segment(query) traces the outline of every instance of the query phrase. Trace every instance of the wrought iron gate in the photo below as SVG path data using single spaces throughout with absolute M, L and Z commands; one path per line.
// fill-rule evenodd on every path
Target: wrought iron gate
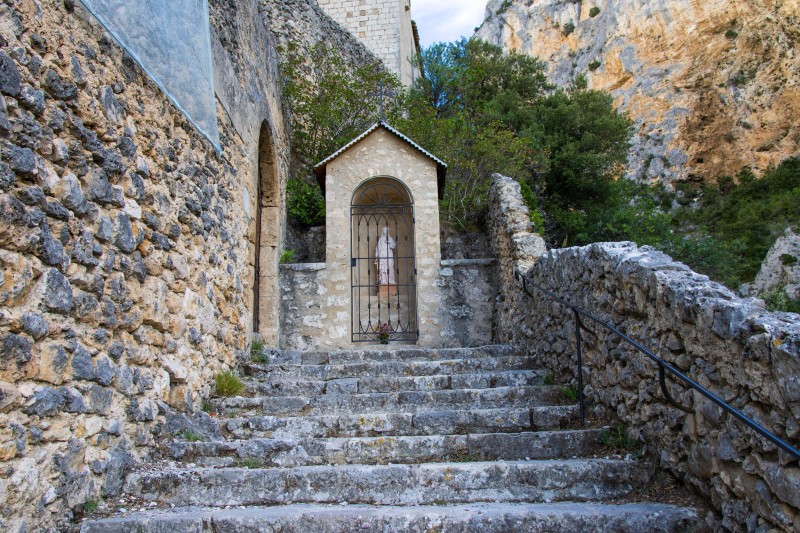
M 351 208 L 351 296 L 352 342 L 379 342 L 398 341 L 415 342 L 418 338 L 416 279 L 413 204 L 409 194 L 401 184 L 390 178 L 377 178 L 361 186 L 354 196 Z

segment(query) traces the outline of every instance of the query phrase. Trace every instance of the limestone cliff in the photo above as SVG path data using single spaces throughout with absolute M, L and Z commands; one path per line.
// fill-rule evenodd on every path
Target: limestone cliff
M 586 73 L 590 87 L 611 92 L 619 109 L 629 114 L 636 124 L 628 170 L 628 177 L 669 182 L 687 179 L 713 180 L 724 174 L 733 174 L 746 164 L 758 172 L 800 150 L 800 59 L 796 48 L 800 39 L 800 0 L 489 0 L 485 20 L 475 36 L 503 48 L 537 56 L 547 63 L 552 82 L 565 87 L 580 73 Z

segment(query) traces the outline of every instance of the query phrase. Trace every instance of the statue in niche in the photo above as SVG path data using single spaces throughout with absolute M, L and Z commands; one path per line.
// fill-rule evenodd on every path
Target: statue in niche
M 393 238 L 389 234 L 389 230 L 388 226 L 384 226 L 382 230 L 382 234 L 377 243 L 375 254 L 375 265 L 377 266 L 378 278 L 378 283 L 380 287 L 396 285 L 394 269 L 394 258 L 392 250 L 396 249 L 396 244 Z

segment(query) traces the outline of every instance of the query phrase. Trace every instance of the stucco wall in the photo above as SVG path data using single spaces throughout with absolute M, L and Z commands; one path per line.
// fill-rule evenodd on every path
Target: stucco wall
M 560 382 L 575 382 L 576 368 L 573 319 L 564 307 L 534 292 L 534 298 L 525 297 L 510 277 L 514 267 L 521 267 L 528 279 L 605 319 L 773 432 L 798 447 L 800 434 L 800 315 L 767 312 L 759 300 L 738 298 L 733 292 L 655 250 L 630 243 L 602 243 L 545 252 L 541 249 L 525 251 L 533 237 L 521 230 L 527 211 L 512 180 L 494 175 L 490 219 L 494 246 L 498 254 L 502 280 L 502 338 L 527 350 L 537 363 L 553 371 Z M 619 340 L 587 321 L 597 337 L 584 333 L 584 378 L 589 414 L 601 420 L 615 419 L 646 444 L 646 451 L 656 457 L 659 465 L 710 498 L 723 517 L 722 526 L 735 531 L 767 529 L 770 525 L 786 531 L 800 530 L 800 468 L 770 444 L 698 394 L 671 383 L 672 395 L 696 412 L 688 415 L 666 403 L 658 386 L 657 368 L 647 359 L 621 344 Z
M 252 320 L 254 211 L 260 127 L 266 121 L 279 174 L 287 169 L 288 145 L 277 83 L 275 54 L 254 1 L 210 1 L 222 152 L 218 154 L 77 2 L 18 0 L 0 4 L 0 230 L 0 503 L 0 526 L 7 530 L 39 531 L 67 521 L 86 501 L 116 494 L 126 467 L 150 457 L 159 425 L 168 411 L 192 409 L 210 389 L 215 374 L 234 365 L 238 354 L 246 352 Z

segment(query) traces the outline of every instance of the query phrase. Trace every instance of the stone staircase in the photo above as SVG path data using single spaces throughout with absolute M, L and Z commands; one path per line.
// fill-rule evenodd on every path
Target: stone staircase
M 168 445 L 169 460 L 129 474 L 123 491 L 140 499 L 147 510 L 84 522 L 82 532 L 173 531 L 305 531 L 481 531 L 677 531 L 702 529 L 696 510 L 662 503 L 632 501 L 632 492 L 647 481 L 652 469 L 640 460 L 603 457 L 599 429 L 576 429 L 577 406 L 564 404 L 560 387 L 545 384 L 545 372 L 530 367 L 530 360 L 506 345 L 466 349 L 371 349 L 322 353 L 278 353 L 268 365 L 247 364 L 247 396 L 211 400 L 224 439 L 192 442 L 176 439 Z

